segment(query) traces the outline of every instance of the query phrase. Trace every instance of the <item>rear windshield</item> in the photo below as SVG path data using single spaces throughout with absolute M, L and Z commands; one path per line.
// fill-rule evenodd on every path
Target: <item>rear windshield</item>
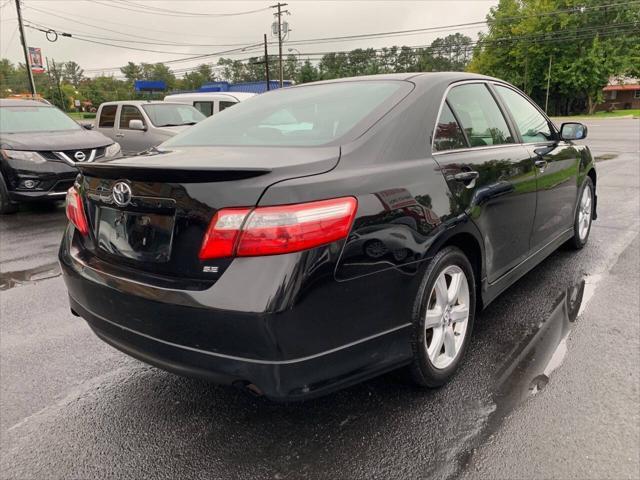
M 192 125 L 206 118 L 202 113 L 195 108 L 189 105 L 179 104 L 148 104 L 142 106 L 154 126 L 158 127 L 188 125 Z
M 80 125 L 73 120 L 57 108 L 43 105 L 44 106 L 10 106 L 0 107 L 0 132 L 7 133 L 37 132 L 75 130 L 81 129 Z
M 410 83 L 399 81 L 351 81 L 281 89 L 253 97 L 219 113 L 163 143 L 162 147 L 189 146 L 245 145 L 272 146 L 313 146 L 327 144 L 338 140 L 372 113 L 366 124 L 370 125 L 387 111 L 393 101 L 410 89 Z

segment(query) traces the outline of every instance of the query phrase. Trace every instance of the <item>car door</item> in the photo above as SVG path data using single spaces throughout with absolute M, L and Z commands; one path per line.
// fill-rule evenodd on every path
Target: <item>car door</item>
M 109 138 L 115 141 L 119 140 L 116 136 L 117 133 L 116 128 L 116 122 L 118 105 L 104 105 L 101 106 L 97 116 L 97 130 Z
M 559 140 L 559 136 L 550 120 L 527 98 L 511 87 L 501 84 L 494 84 L 493 87 L 509 112 L 525 147 L 534 161 L 537 177 L 537 207 L 531 237 L 531 247 L 535 251 L 540 249 L 573 226 L 574 212 L 578 190 L 577 182 L 580 156 L 576 148 L 569 143 Z
M 535 215 L 536 187 L 534 163 L 527 150 L 519 143 L 513 127 L 486 82 L 474 82 L 455 84 L 449 90 L 442 105 L 433 140 L 434 157 L 440 166 L 452 193 L 453 211 L 466 212 L 477 226 L 483 237 L 485 250 L 485 266 L 488 279 L 491 283 L 519 264 L 529 255 L 531 230 Z
M 154 145 L 153 140 L 148 132 L 149 124 L 138 107 L 134 105 L 122 104 L 120 110 L 116 137 L 121 146 L 123 153 L 128 154 L 133 154 L 144 151 Z M 134 130 L 128 127 L 131 120 L 141 120 L 147 130 Z

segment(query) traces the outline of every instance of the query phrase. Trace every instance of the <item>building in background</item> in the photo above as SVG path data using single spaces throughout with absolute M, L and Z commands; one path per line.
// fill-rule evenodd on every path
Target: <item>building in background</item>
M 628 109 L 640 109 L 640 79 L 629 77 L 612 77 L 607 86 L 603 88 L 604 100 L 597 108 L 598 111 L 627 110 Z

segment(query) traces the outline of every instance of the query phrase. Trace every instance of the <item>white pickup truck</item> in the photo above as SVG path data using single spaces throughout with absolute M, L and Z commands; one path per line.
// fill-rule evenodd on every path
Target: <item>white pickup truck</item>
M 101 104 L 96 115 L 95 128 L 101 133 L 119 143 L 125 155 L 135 154 L 156 146 L 192 125 L 206 118 L 203 114 L 192 106 L 177 102 L 147 101 L 134 100 L 132 101 L 124 101 L 108 102 Z

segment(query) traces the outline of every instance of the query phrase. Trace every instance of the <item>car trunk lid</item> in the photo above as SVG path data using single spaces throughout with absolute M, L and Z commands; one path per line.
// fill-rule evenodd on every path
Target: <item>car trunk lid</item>
M 295 148 L 271 147 L 188 147 L 169 151 L 155 149 L 147 154 L 101 163 L 81 165 L 80 187 L 91 232 L 83 241 L 86 248 L 108 263 L 137 272 L 145 272 L 155 275 L 215 281 L 232 259 L 200 260 L 198 255 L 205 233 L 214 214 L 222 208 L 255 206 L 269 185 L 291 178 L 321 174 L 334 168 L 339 160 L 340 147 Z

